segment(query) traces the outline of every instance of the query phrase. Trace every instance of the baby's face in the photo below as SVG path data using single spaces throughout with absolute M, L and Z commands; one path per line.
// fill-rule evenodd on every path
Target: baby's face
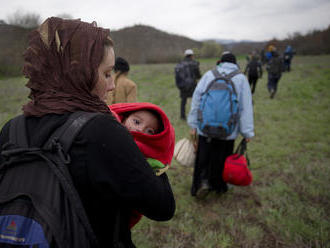
M 138 111 L 134 112 L 127 117 L 123 124 L 130 131 L 134 131 L 143 133 L 151 135 L 153 135 L 157 133 L 159 128 L 158 120 L 156 116 L 150 112 L 149 111 L 141 110 L 142 111 Z

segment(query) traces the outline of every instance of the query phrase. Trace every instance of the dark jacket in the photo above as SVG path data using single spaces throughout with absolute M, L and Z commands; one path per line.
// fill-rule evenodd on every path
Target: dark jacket
M 131 239 L 131 234 L 128 226 L 131 209 L 135 209 L 147 217 L 154 220 L 163 221 L 171 219 L 175 210 L 175 200 L 167 176 L 164 174 L 159 177 L 155 176 L 153 171 L 138 148 L 128 131 L 110 115 L 102 114 L 85 125 L 75 140 L 70 152 L 72 162 L 69 167 L 74 183 L 82 201 L 94 231 L 102 247 L 111 247 L 115 225 L 115 220 L 120 208 L 119 240 L 127 247 L 135 247 Z M 49 114 L 40 118 L 32 117 L 27 118 L 27 125 L 28 139 L 31 146 L 41 146 L 55 129 L 64 123 L 68 117 L 68 114 L 61 115 Z M 8 141 L 8 122 L 0 133 L 0 153 L 2 145 Z M 2 159 L 0 154 L 0 163 Z
M 273 77 L 281 77 L 283 66 L 282 60 L 276 52 L 272 52 L 272 57 L 269 61 L 266 68 L 269 74 Z
M 201 75 L 199 67 L 199 62 L 195 60 L 194 60 L 190 57 L 186 56 L 181 63 L 184 62 L 188 64 L 189 68 L 189 70 L 194 81 L 194 85 L 193 87 L 185 88 L 180 88 L 180 97 L 190 97 L 192 96 L 198 81 L 201 77 Z
M 245 69 L 244 74 L 247 74 L 249 77 L 254 78 L 261 78 L 262 76 L 262 67 L 260 62 L 257 58 L 253 58 L 249 60 L 248 64 L 247 64 Z

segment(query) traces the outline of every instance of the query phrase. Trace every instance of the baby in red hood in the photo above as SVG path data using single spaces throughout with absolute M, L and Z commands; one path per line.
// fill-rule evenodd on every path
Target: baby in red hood
M 174 129 L 164 111 L 156 105 L 149 103 L 118 103 L 109 106 L 112 112 L 119 122 L 128 128 L 139 148 L 146 158 L 148 162 L 155 171 L 156 175 L 160 175 L 166 171 L 169 167 L 173 157 L 175 141 L 175 134 Z M 131 219 L 130 227 L 132 227 L 141 219 L 142 215 L 134 211 L 133 215 Z

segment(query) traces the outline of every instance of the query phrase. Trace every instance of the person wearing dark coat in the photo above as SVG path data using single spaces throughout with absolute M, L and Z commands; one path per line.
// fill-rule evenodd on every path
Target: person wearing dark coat
M 251 89 L 252 94 L 254 94 L 256 87 L 256 86 L 258 79 L 262 77 L 262 72 L 263 74 L 262 67 L 262 66 L 257 56 L 252 56 L 252 57 L 249 61 L 245 69 L 244 74 L 246 74 L 248 75 L 248 79 Z
M 268 62 L 266 68 L 268 72 L 268 83 L 267 85 L 271 100 L 272 99 L 273 99 L 277 91 L 278 83 L 281 77 L 282 73 L 283 64 L 282 63 L 282 59 L 281 59 L 276 51 L 272 51 L 271 54 L 272 54 L 271 58 Z
M 86 23 L 79 20 L 66 20 L 59 18 L 53 17 L 47 19 L 39 28 L 31 33 L 28 47 L 25 53 L 24 75 L 29 79 L 27 86 L 31 91 L 30 95 L 31 101 L 22 107 L 26 122 L 29 145 L 33 147 L 41 147 L 53 132 L 65 122 L 72 113 L 79 111 L 100 113 L 82 128 L 75 139 L 69 153 L 71 161 L 68 167 L 74 186 L 78 193 L 93 231 L 98 241 L 98 247 L 114 247 L 116 240 L 116 247 L 134 248 L 129 227 L 130 214 L 133 208 L 154 221 L 166 221 L 173 217 L 175 210 L 175 202 L 172 190 L 166 172 L 157 177 L 127 129 L 115 119 L 105 102 L 108 92 L 114 89 L 112 74 L 115 62 L 115 56 L 112 41 L 109 36 L 110 30 L 97 27 L 95 23 Z M 9 121 L 2 129 L 0 135 L 0 155 L 5 143 L 9 140 Z M 0 156 L 0 164 L 5 158 Z
M 197 80 L 200 79 L 201 75 L 199 67 L 199 62 L 195 60 L 194 59 L 194 54 L 193 50 L 189 49 L 187 49 L 184 54 L 185 54 L 185 58 L 179 63 L 184 64 L 187 69 L 186 73 L 185 74 L 186 78 L 184 79 L 178 77 L 178 74 L 176 74 L 176 83 L 180 91 L 181 104 L 180 105 L 180 117 L 182 120 L 186 120 L 186 113 L 185 109 L 186 107 L 187 99 L 192 97 L 194 91 L 197 84 Z M 178 85 L 182 84 L 178 81 L 183 81 L 186 79 L 193 81 L 192 83 L 188 85 L 184 85 L 183 87 L 179 86 Z
M 295 53 L 295 52 L 289 44 L 286 48 L 286 49 L 283 55 L 284 69 L 284 71 L 286 71 L 290 72 L 291 68 L 291 62 L 293 57 Z

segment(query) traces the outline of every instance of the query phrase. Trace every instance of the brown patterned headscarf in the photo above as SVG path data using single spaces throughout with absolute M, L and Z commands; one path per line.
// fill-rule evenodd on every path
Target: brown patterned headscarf
M 49 113 L 54 113 L 61 114 L 65 112 L 73 112 L 80 110 L 91 112 L 102 112 L 109 113 L 108 107 L 98 96 L 91 93 L 98 79 L 98 67 L 102 61 L 105 50 L 105 45 L 113 46 L 109 36 L 110 30 L 97 27 L 95 23 L 90 24 L 79 20 L 65 20 L 60 18 L 52 17 L 46 20 L 38 29 L 32 32 L 29 37 L 29 46 L 24 54 L 25 62 L 23 73 L 29 80 L 26 86 L 31 90 L 29 97 L 32 100 L 22 107 L 26 116 L 42 116 Z

